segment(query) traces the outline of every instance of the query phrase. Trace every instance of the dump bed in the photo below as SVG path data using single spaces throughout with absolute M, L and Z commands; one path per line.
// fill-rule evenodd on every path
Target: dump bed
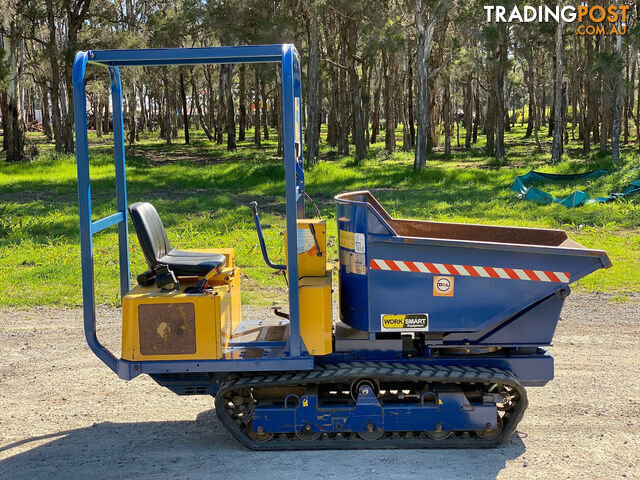
M 604 251 L 588 249 L 573 241 L 561 230 L 494 226 L 396 219 L 392 218 L 367 190 L 337 195 L 338 230 L 340 253 L 340 273 L 341 319 L 354 328 L 376 332 L 425 330 L 437 341 L 465 344 L 500 345 L 541 345 L 550 343 L 569 284 L 600 268 L 609 268 L 610 262 Z M 401 318 L 413 320 L 399 327 Z M 512 328 L 504 329 L 507 322 Z

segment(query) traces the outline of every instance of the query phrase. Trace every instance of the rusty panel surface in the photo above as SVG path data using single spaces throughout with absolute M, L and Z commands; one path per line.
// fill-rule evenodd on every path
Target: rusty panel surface
M 399 236 L 485 242 L 546 246 L 560 246 L 572 248 L 585 248 L 575 242 L 569 241 L 566 233 L 561 230 L 515 227 L 496 226 L 477 224 L 469 224 L 398 219 L 392 218 L 369 191 L 359 191 L 339 195 L 336 198 L 352 201 L 365 202 L 378 213 Z
M 474 241 L 547 246 L 559 246 L 568 239 L 564 231 L 559 230 L 481 225 L 409 220 L 393 219 L 390 224 L 400 236 Z
M 138 308 L 140 351 L 143 355 L 151 355 L 194 354 L 196 351 L 195 308 L 193 303 L 159 303 L 155 304 L 141 304 Z

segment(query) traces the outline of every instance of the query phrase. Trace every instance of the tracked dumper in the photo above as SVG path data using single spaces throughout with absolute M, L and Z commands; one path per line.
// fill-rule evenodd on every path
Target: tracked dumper
M 527 407 L 526 386 L 541 386 L 553 378 L 553 359 L 543 347 L 550 345 L 565 298 L 569 293 L 568 284 L 597 269 L 610 266 L 605 252 L 589 250 L 569 239 L 564 231 L 392 219 L 368 191 L 337 195 L 340 319 L 333 332 L 333 354 L 316 358 L 316 368 L 306 372 L 241 375 L 224 381 L 216 397 L 216 410 L 221 421 L 243 444 L 256 449 L 350 448 L 432 448 L 495 447 L 511 436 Z
M 126 381 L 144 373 L 179 395 L 213 395 L 218 419 L 241 444 L 256 450 L 359 448 L 484 448 L 499 445 L 513 434 L 527 407 L 526 386 L 543 386 L 553 378 L 553 359 L 548 351 L 570 284 L 596 270 L 611 266 L 605 251 L 587 249 L 568 238 L 564 231 L 393 219 L 367 190 L 336 195 L 338 273 L 327 257 L 327 230 L 325 219 L 305 217 L 299 57 L 293 45 L 269 46 L 79 52 L 74 65 L 74 85 L 85 334 L 91 350 L 109 367 Z M 260 223 L 257 203 L 250 204 L 265 264 L 287 275 L 289 299 L 287 312 L 277 308 L 260 319 L 241 317 L 241 276 L 233 248 L 224 245 L 200 250 L 181 250 L 172 246 L 156 209 L 148 202 L 127 203 L 121 92 L 119 66 L 275 62 L 282 67 L 286 215 L 285 262 L 277 265 L 269 258 Z M 89 62 L 109 69 L 114 117 L 117 212 L 103 219 L 92 220 L 86 115 L 85 68 Z M 118 227 L 120 279 L 123 306 L 122 351 L 118 358 L 97 339 L 92 235 L 112 226 Z M 137 286 L 130 286 L 128 218 L 133 222 L 148 269 L 138 273 Z M 335 275 L 338 280 L 339 320 L 334 320 L 332 296 Z

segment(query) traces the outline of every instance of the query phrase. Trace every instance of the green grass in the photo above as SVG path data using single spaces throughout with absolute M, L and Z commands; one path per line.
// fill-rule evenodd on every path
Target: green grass
M 598 271 L 577 283 L 580 290 L 614 292 L 623 301 L 626 293 L 640 290 L 640 236 L 640 205 L 637 197 L 609 204 L 593 204 L 571 210 L 559 205 L 544 205 L 518 200 L 509 188 L 515 176 L 534 169 L 564 174 L 601 168 L 616 170 L 611 175 L 567 187 L 550 184 L 542 187 L 554 195 L 567 195 L 576 187 L 594 196 L 620 191 L 630 181 L 640 178 L 640 157 L 636 150 L 625 150 L 621 167 L 614 169 L 605 155 L 594 154 L 584 159 L 577 144 L 568 145 L 564 162 L 553 167 L 546 166 L 550 155 L 536 153 L 533 140 L 523 140 L 524 129 L 517 127 L 507 137 L 507 164 L 497 166 L 485 152 L 481 143 L 468 152 L 455 149 L 453 154 L 445 157 L 438 147 L 431 156 L 426 169 L 418 173 L 412 172 L 413 153 L 399 151 L 387 156 L 383 143 L 373 144 L 368 158 L 356 167 L 351 157 L 339 158 L 324 145 L 322 155 L 326 159 L 306 172 L 307 190 L 328 220 L 330 259 L 337 262 L 334 194 L 349 190 L 370 189 L 393 216 L 448 221 L 559 228 L 568 230 L 572 238 L 588 247 L 606 249 L 615 265 L 612 269 Z M 172 244 L 185 248 L 234 246 L 237 262 L 243 271 L 243 303 L 268 305 L 285 299 L 285 280 L 263 264 L 247 202 L 257 199 L 271 259 L 283 261 L 284 199 L 284 170 L 272 138 L 259 151 L 249 142 L 241 142 L 237 152 L 231 153 L 207 140 L 201 132 L 194 132 L 190 146 L 179 140 L 171 148 L 152 135 L 143 135 L 142 141 L 127 150 L 128 203 L 144 200 L 153 203 L 161 213 Z M 29 141 L 41 150 L 36 160 L 25 164 L 6 164 L 0 155 L 0 283 L 0 305 L 28 306 L 48 304 L 77 305 L 81 303 L 80 263 L 75 158 L 68 155 L 56 156 L 38 134 L 29 134 Z M 111 136 L 98 139 L 91 135 L 91 168 L 94 220 L 114 212 L 115 207 Z M 94 238 L 97 303 L 118 304 L 116 232 L 112 227 Z M 132 275 L 146 268 L 131 226 L 130 249 Z

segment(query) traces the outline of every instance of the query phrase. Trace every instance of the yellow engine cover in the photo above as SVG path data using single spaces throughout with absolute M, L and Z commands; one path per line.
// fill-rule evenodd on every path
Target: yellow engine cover
M 330 267 L 324 276 L 316 277 L 304 277 L 299 280 L 300 326 L 302 339 L 310 355 L 325 355 L 332 352 L 332 300 L 331 296 L 332 276 L 332 270 Z
M 230 268 L 210 280 L 211 291 L 200 294 L 185 294 L 184 289 L 194 284 L 195 280 L 181 279 L 180 290 L 165 292 L 153 286 L 145 287 L 135 286 L 123 299 L 122 358 L 131 361 L 160 360 L 184 360 L 221 359 L 223 346 L 227 345 L 234 330 L 240 321 L 240 277 L 238 268 Z

